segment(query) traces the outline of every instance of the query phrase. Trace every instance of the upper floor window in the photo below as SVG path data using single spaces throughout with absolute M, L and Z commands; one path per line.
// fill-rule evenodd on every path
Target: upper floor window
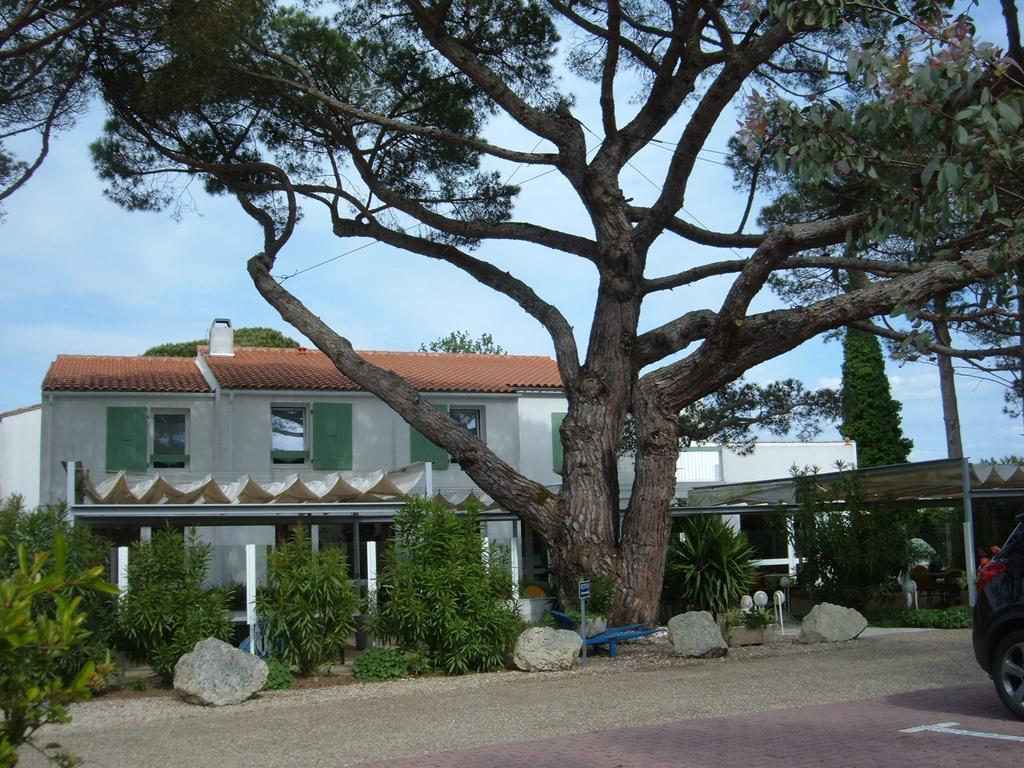
M 272 406 L 271 411 L 271 455 L 273 464 L 305 464 L 309 458 L 309 451 L 307 439 L 307 409 L 303 406 Z
M 187 410 L 154 410 L 141 406 L 130 407 L 112 406 L 106 409 L 106 470 L 113 471 L 143 472 L 149 469 L 188 468 L 189 422 Z
M 461 407 L 451 407 L 449 413 L 450 417 L 470 431 L 478 439 L 483 440 L 481 410 L 478 408 L 466 408 Z
M 188 460 L 187 450 L 188 440 L 188 425 L 187 412 L 152 412 L 152 448 L 150 458 L 151 463 L 154 468 L 186 468 Z

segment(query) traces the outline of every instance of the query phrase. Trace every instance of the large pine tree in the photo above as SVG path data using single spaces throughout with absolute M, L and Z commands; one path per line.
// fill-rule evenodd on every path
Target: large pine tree
M 900 417 L 901 404 L 892 397 L 879 341 L 875 336 L 867 332 L 851 328 L 847 330 L 844 342 L 844 349 L 842 402 L 844 420 L 839 432 L 857 443 L 858 467 L 879 466 L 906 462 L 913 445 L 912 441 L 903 436 Z

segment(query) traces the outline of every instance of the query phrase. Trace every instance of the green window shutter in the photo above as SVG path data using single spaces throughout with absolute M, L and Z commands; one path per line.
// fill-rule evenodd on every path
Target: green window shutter
M 352 405 L 345 403 L 313 403 L 313 468 L 317 470 L 351 470 L 353 466 L 352 413 Z
M 435 470 L 449 469 L 450 459 L 448 452 L 434 443 L 414 429 L 410 427 L 411 462 L 432 462 Z M 449 411 L 448 404 L 431 404 L 434 409 L 447 415 Z
M 560 433 L 560 428 L 564 419 L 567 414 L 563 412 L 555 412 L 551 414 L 552 434 L 553 462 L 553 471 L 560 475 L 563 473 L 564 456 L 564 450 Z
M 106 455 L 106 471 L 148 471 L 148 454 L 147 450 L 148 436 L 148 416 L 146 407 L 107 407 Z

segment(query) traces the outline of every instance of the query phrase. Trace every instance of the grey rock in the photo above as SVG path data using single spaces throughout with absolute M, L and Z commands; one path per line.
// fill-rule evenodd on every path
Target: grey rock
M 182 698 L 192 703 L 214 706 L 221 706 L 241 703 L 263 688 L 268 672 L 266 664 L 259 658 L 213 637 L 197 642 L 191 652 L 182 656 L 175 665 L 174 688 Z
M 525 630 L 518 638 L 513 652 L 513 663 L 518 669 L 529 672 L 542 671 L 568 670 L 575 664 L 583 642 L 581 636 L 576 632 L 569 630 L 560 630 L 544 627 L 533 627 Z
M 798 641 L 804 643 L 828 643 L 852 640 L 861 634 L 867 626 L 868 622 L 859 612 L 854 609 L 828 603 L 822 603 L 815 606 L 807 616 L 803 619 Z
M 687 657 L 716 657 L 726 655 L 728 646 L 717 623 L 708 611 L 693 611 L 672 617 L 668 623 L 669 634 L 675 655 Z

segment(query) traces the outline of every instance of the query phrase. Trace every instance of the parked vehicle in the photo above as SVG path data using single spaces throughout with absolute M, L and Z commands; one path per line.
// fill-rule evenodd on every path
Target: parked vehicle
M 1024 719 L 1024 514 L 1017 517 L 1018 524 L 1001 550 L 980 570 L 977 580 L 977 601 L 974 612 L 973 644 L 977 661 L 993 680 L 999 697 L 1010 711 L 1019 718 Z

